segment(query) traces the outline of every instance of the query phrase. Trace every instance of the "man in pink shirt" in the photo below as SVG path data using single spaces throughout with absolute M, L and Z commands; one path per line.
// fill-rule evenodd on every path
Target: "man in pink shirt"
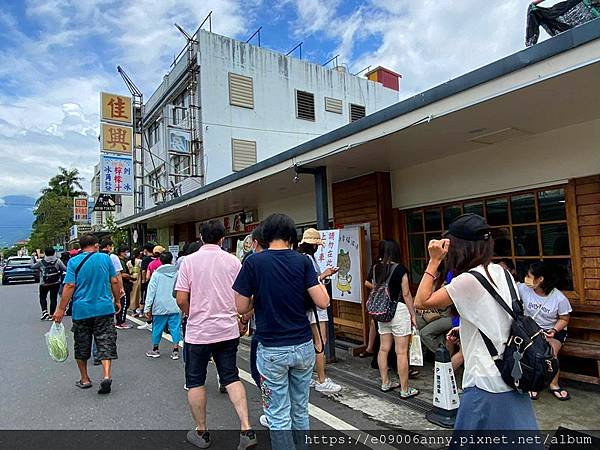
M 237 449 L 245 449 L 257 445 L 256 433 L 250 427 L 245 388 L 240 380 L 236 360 L 240 334 L 238 325 L 235 295 L 232 286 L 241 268 L 239 260 L 221 249 L 225 233 L 224 225 L 217 221 L 210 221 L 202 226 L 201 235 L 204 245 L 196 252 L 187 256 L 180 267 L 176 286 L 178 306 L 188 317 L 186 328 L 184 352 L 186 385 L 189 389 L 188 400 L 197 428 L 189 432 L 187 438 L 190 443 L 200 448 L 206 448 L 212 443 L 206 424 L 206 392 L 205 385 L 208 364 L 211 356 L 215 363 L 221 385 L 225 386 L 241 423 L 240 443 Z

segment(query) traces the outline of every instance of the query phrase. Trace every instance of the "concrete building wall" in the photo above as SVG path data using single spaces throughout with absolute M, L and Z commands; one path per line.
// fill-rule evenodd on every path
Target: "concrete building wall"
M 366 79 L 290 57 L 265 49 L 206 32 L 201 31 L 199 38 L 200 90 L 203 141 L 205 156 L 207 184 L 232 173 L 232 138 L 256 141 L 258 162 L 306 141 L 349 123 L 349 103 L 366 106 L 367 115 L 398 101 L 398 92 Z M 254 109 L 229 105 L 229 72 L 253 78 Z M 315 121 L 310 121 L 296 118 L 296 89 L 314 93 L 315 109 Z M 325 111 L 325 96 L 342 100 L 342 114 Z
M 403 168 L 392 172 L 392 203 L 395 208 L 406 209 L 434 203 L 443 203 L 455 200 L 521 190 L 543 185 L 560 183 L 572 178 L 597 174 L 600 170 L 600 119 L 513 141 L 508 141 L 473 151 L 457 154 L 446 158 L 434 160 L 420 165 Z

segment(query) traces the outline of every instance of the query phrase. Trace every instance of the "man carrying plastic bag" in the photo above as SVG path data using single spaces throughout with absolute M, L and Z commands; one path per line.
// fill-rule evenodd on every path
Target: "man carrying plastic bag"
M 117 334 L 114 324 L 114 314 L 120 310 L 120 284 L 113 265 L 108 255 L 98 252 L 98 238 L 91 234 L 81 236 L 80 243 L 83 252 L 69 260 L 61 302 L 53 316 L 55 323 L 60 324 L 64 316 L 66 308 L 72 298 L 72 318 L 74 338 L 74 354 L 81 377 L 75 384 L 78 388 L 85 389 L 91 388 L 92 384 L 87 371 L 87 362 L 91 355 L 92 338 L 95 339 L 97 350 L 97 359 L 102 362 L 103 375 L 98 394 L 108 394 L 111 390 L 111 361 L 117 358 L 116 338 Z

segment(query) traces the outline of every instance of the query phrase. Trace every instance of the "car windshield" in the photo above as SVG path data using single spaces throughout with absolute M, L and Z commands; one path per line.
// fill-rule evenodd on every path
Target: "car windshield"
M 16 258 L 12 259 L 12 258 L 8 260 L 7 264 L 9 265 L 18 266 L 30 265 L 33 263 L 32 262 L 31 258 Z

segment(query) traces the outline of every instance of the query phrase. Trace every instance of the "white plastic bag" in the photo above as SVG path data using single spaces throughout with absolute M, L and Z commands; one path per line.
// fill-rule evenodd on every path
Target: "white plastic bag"
M 49 354 L 52 359 L 57 362 L 64 362 L 68 357 L 68 349 L 64 325 L 62 323 L 58 324 L 54 321 L 49 331 L 45 334 L 45 338 Z
M 409 364 L 412 366 L 423 366 L 423 356 L 420 336 L 418 330 L 415 328 L 413 328 L 412 333 L 410 345 L 409 356 Z

